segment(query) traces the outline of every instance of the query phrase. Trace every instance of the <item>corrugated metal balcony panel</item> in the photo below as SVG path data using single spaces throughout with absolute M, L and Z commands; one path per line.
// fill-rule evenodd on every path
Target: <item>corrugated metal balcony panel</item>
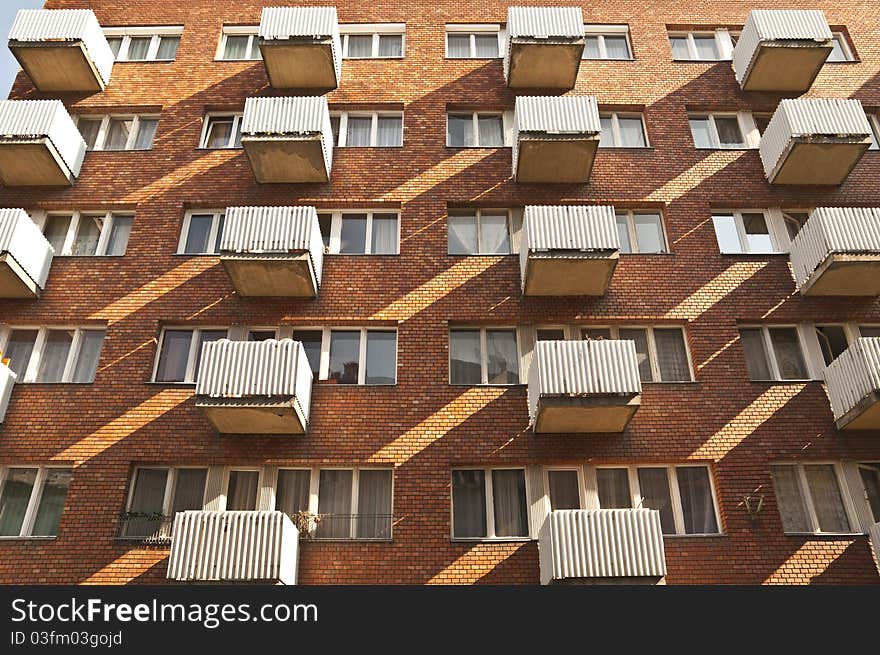
M 839 420 L 872 394 L 880 391 L 880 337 L 861 337 L 855 341 L 825 369 L 825 380 L 835 420 Z
M 516 135 L 525 132 L 536 132 L 552 134 L 593 135 L 602 132 L 597 100 L 595 96 L 518 96 L 515 102 L 515 125 Z
M 78 176 L 85 156 L 87 146 L 62 102 L 58 100 L 1 100 L 0 105 L 0 143 L 47 138 L 53 145 L 73 176 Z
M 868 530 L 868 535 L 869 543 L 871 544 L 876 565 L 878 569 L 878 573 L 880 573 L 880 521 L 870 526 Z
M 558 510 L 550 512 L 539 536 L 539 554 L 542 584 L 547 584 L 554 580 L 606 578 L 645 578 L 660 579 L 666 576 L 665 553 L 659 511 L 643 509 L 600 509 L 596 510 Z
M 4 421 L 16 377 L 16 374 L 6 365 L 0 363 L 0 424 Z
M 822 263 L 832 254 L 874 254 L 880 256 L 880 208 L 830 207 L 820 207 L 815 210 L 792 242 L 791 261 L 797 286 L 801 288 Z
M 319 40 L 330 39 L 332 47 L 335 72 L 337 81 L 341 78 L 342 47 L 336 7 L 265 7 L 262 11 L 258 37 L 266 42 L 305 38 Z
M 524 229 L 528 232 L 522 250 L 548 251 L 555 250 L 605 251 L 619 249 L 619 235 L 617 230 L 614 207 L 606 205 L 564 205 L 542 206 L 531 205 L 524 208 Z
M 507 26 L 508 38 L 567 39 L 579 39 L 584 38 L 584 22 L 582 10 L 578 7 L 508 7 Z
M 37 226 L 23 209 L 14 209 L 0 208 L 0 255 L 7 253 L 12 256 L 34 284 L 40 289 L 44 289 L 54 254 L 54 249 Z

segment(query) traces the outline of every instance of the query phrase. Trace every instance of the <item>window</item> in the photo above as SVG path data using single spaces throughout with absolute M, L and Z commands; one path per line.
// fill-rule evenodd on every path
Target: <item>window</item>
M 505 136 L 506 132 L 506 122 L 504 114 L 500 112 L 490 113 L 477 112 L 467 113 L 454 112 L 447 115 L 447 146 L 460 148 L 465 147 L 503 147 L 507 145 Z
M 849 344 L 849 339 L 845 325 L 816 325 L 815 330 L 825 366 L 829 365 L 841 354 L 845 351 Z
M 802 228 L 810 216 L 810 210 L 782 210 L 782 216 L 786 234 L 788 235 L 790 241 L 792 241 Z
M 242 113 L 233 113 L 231 114 L 210 114 L 206 116 L 200 141 L 200 148 L 207 149 L 236 149 L 241 147 Z
M 75 123 L 87 146 L 89 151 L 119 151 L 150 150 L 153 146 L 153 142 L 159 120 L 157 116 L 138 115 L 128 116 L 117 116 L 75 116 Z
M 322 378 L 341 384 L 391 385 L 396 383 L 397 334 L 395 330 L 333 329 L 329 331 L 328 373 Z
M 335 145 L 339 147 L 400 147 L 403 143 L 403 112 L 333 112 L 331 116 L 331 125 Z
M 128 27 L 124 28 L 106 28 L 104 32 L 111 49 L 117 62 L 172 61 L 176 58 L 183 27 Z
M 339 211 L 335 212 L 319 213 L 319 222 L 325 247 L 329 254 L 371 255 L 395 255 L 399 253 L 399 213 L 391 211 Z
M 880 114 L 874 114 L 868 116 L 870 127 L 871 125 L 871 145 L 869 146 L 869 150 L 880 150 Z
M 49 467 L 7 467 L 0 470 L 0 537 L 56 537 L 72 473 L 71 468 Z
M 511 237 L 510 213 L 506 210 L 491 210 L 478 209 L 467 211 L 452 211 L 448 217 L 448 255 L 505 255 L 511 253 Z
M 809 376 L 798 331 L 795 327 L 743 327 L 739 329 L 740 338 L 743 345 L 750 380 L 757 381 L 807 380 Z
M 94 379 L 106 330 L 85 328 L 13 328 L 0 329 L 0 352 L 10 359 L 9 366 L 16 374 L 18 383 L 92 383 Z
M 732 59 L 733 41 L 728 31 L 719 29 L 714 31 L 706 32 L 678 32 L 669 34 L 669 38 L 673 59 L 677 61 L 712 61 L 727 60 Z
M 837 32 L 833 34 L 833 38 L 832 43 L 833 49 L 826 61 L 832 63 L 854 62 L 855 58 L 846 36 L 842 33 Z
M 781 251 L 777 245 L 770 226 L 771 222 L 767 211 L 737 211 L 713 212 L 712 220 L 721 253 L 732 254 L 742 253 L 755 254 L 777 253 Z
M 210 329 L 164 328 L 161 335 L 155 367 L 153 381 L 164 383 L 195 383 L 202 350 L 203 344 L 226 338 L 228 333 L 227 329 Z
M 525 473 L 524 469 L 452 469 L 452 539 L 496 539 L 527 538 L 529 534 L 528 511 L 526 496 Z
M 865 496 L 875 522 L 880 522 L 880 462 L 863 462 L 858 464 L 858 469 L 865 491 Z
M 246 470 L 234 469 L 229 471 L 226 488 L 225 507 L 226 511 L 253 511 L 257 509 L 259 491 L 260 470 Z
M 536 341 L 553 341 L 566 340 L 568 330 L 564 327 L 554 328 L 556 327 L 542 327 L 540 328 L 536 328 Z
M 837 464 L 816 463 L 815 464 L 773 465 L 771 469 L 778 506 L 785 533 L 847 533 L 852 531 L 852 524 L 844 498 Z
M 342 43 L 342 57 L 347 59 L 370 58 L 402 58 L 404 54 L 404 40 L 405 24 L 343 25 L 339 26 Z
M 127 512 L 119 534 L 120 538 L 142 538 L 154 536 L 167 535 L 171 527 L 171 520 L 177 512 L 192 510 L 200 510 L 204 508 L 207 468 L 138 467 L 134 470 L 127 505 Z
M 880 337 L 880 326 L 872 326 L 862 325 L 857 328 L 861 337 Z
M 628 26 L 624 25 L 585 25 L 585 46 L 582 59 L 596 60 L 600 59 L 617 60 L 632 60 Z
M 302 343 L 311 369 L 313 373 L 313 378 L 318 380 L 320 371 L 323 335 L 323 330 L 306 330 L 294 329 L 292 336 L 293 340 L 298 341 Z
M 258 26 L 224 26 L 216 59 L 229 61 L 258 60 L 262 59 L 259 47 Z
M 314 532 L 316 539 L 345 539 L 390 540 L 392 527 L 392 484 L 393 474 L 391 469 L 321 469 L 318 475 L 318 497 L 317 512 L 319 519 Z
M 520 358 L 516 328 L 475 328 L 471 329 L 450 329 L 450 385 L 514 385 L 520 383 Z
M 757 148 L 759 143 L 757 129 L 754 125 L 754 120 L 749 112 L 739 112 L 726 114 L 718 113 L 689 115 L 689 122 L 695 146 L 699 149 L 738 149 Z
M 501 57 L 503 52 L 503 33 L 499 25 L 446 25 L 446 57 L 452 59 L 489 59 Z
M 125 254 L 133 220 L 132 215 L 109 212 L 94 213 L 86 212 L 70 212 L 61 214 L 50 213 L 36 218 L 36 222 L 42 225 L 43 234 L 55 250 L 55 256 L 120 256 Z
M 178 246 L 177 254 L 219 254 L 219 250 L 225 218 L 225 211 L 199 210 L 197 211 L 189 211 L 185 214 Z
M 634 253 L 668 253 L 662 217 L 659 212 L 649 211 L 629 210 L 616 212 L 616 221 L 620 244 L 620 252 L 625 254 Z
M 690 358 L 685 341 L 683 329 L 678 327 L 644 327 L 636 328 L 613 328 L 582 328 L 581 336 L 585 339 L 617 339 L 634 341 L 636 349 L 641 382 L 692 382 Z
M 626 114 L 614 112 L 612 113 L 603 113 L 600 117 L 601 129 L 599 147 L 606 148 L 644 148 L 648 145 L 644 120 L 642 114 Z
M 547 491 L 550 502 L 551 510 L 568 510 L 581 508 L 580 475 L 576 469 L 552 469 L 546 471 L 547 481 Z

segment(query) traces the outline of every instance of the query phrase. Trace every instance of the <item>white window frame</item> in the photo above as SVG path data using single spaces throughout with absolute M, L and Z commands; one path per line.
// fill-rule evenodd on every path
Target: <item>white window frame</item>
M 461 387 L 486 386 L 491 387 L 513 387 L 526 385 L 527 381 L 523 375 L 522 366 L 522 355 L 524 351 L 524 346 L 522 342 L 521 329 L 510 325 L 486 326 L 471 326 L 461 325 L 459 326 L 450 326 L 447 334 L 448 352 L 447 362 L 448 370 L 448 382 L 450 386 Z M 517 349 L 516 362 L 517 360 L 519 382 L 506 384 L 488 382 L 488 362 L 487 331 L 514 331 Z M 481 366 L 481 381 L 477 383 L 455 383 L 451 381 L 452 358 L 452 332 L 459 331 L 476 331 L 480 331 Z
M 673 54 L 673 61 L 682 62 L 710 62 L 727 61 L 732 59 L 734 43 L 729 30 L 723 28 L 719 28 L 714 30 L 701 30 L 685 31 L 675 30 L 668 32 L 668 37 L 686 38 L 690 57 L 687 59 L 675 59 Z M 700 57 L 695 44 L 694 36 L 705 37 L 714 37 L 717 50 L 719 54 L 719 59 L 704 59 Z M 671 41 L 669 41 L 669 46 L 671 51 Z
M 813 529 L 807 532 L 784 532 L 785 535 L 806 535 L 822 537 L 827 536 L 864 534 L 859 528 L 860 522 L 853 500 L 850 494 L 841 462 L 825 460 L 818 461 L 790 462 L 770 462 L 771 480 L 772 478 L 772 467 L 796 466 L 799 492 L 807 514 L 807 518 Z M 819 524 L 811 491 L 806 476 L 805 465 L 829 465 L 833 467 L 838 488 L 850 528 L 847 532 L 825 532 L 820 530 Z M 776 494 L 775 481 L 774 482 L 774 494 Z
M 581 60 L 592 61 L 632 61 L 635 59 L 629 27 L 628 25 L 590 24 L 585 24 L 584 28 L 586 37 L 597 37 L 598 46 L 600 54 L 599 59 L 586 57 L 586 48 Z M 623 36 L 626 40 L 629 55 L 626 59 L 618 58 L 608 58 L 607 51 L 604 40 L 606 36 Z
M 627 223 L 627 230 L 629 237 L 632 252 L 628 253 L 620 253 L 623 255 L 637 255 L 641 254 L 656 255 L 665 255 L 670 254 L 669 240 L 666 230 L 666 224 L 664 212 L 659 209 L 631 209 L 615 208 L 615 221 L 619 215 L 625 215 Z M 663 240 L 663 246 L 664 250 L 660 252 L 649 252 L 643 253 L 640 251 L 634 219 L 634 214 L 656 214 L 660 216 L 660 221 Z
M 19 535 L 0 536 L 0 541 L 19 539 L 56 539 L 58 535 L 31 535 L 42 500 L 46 479 L 49 471 L 54 469 L 71 470 L 71 483 L 72 481 L 73 465 L 55 464 L 44 465 L 34 464 L 9 464 L 0 467 L 0 493 L 4 489 L 9 469 L 37 469 L 36 475 L 20 530 Z M 65 505 L 62 509 L 62 517 L 67 504 L 67 498 L 65 494 Z
M 369 147 L 392 148 L 399 148 L 403 146 L 405 125 L 403 111 L 334 111 L 330 112 L 331 118 L 339 118 L 339 124 L 336 147 Z M 371 118 L 371 123 L 370 144 L 367 146 L 347 146 L 347 125 L 349 117 L 360 118 Z M 400 118 L 401 122 L 400 144 L 391 146 L 382 146 L 378 145 L 378 121 L 379 117 Z
M 144 152 L 152 150 L 155 137 L 155 132 L 149 148 L 134 148 L 141 129 L 140 120 L 157 120 L 157 132 L 160 114 L 147 114 L 116 114 L 104 115 L 78 114 L 73 116 L 74 124 L 78 127 L 81 120 L 101 121 L 94 147 L 88 152 Z M 105 149 L 110 123 L 114 120 L 129 120 L 133 121 L 131 130 L 124 148 L 119 150 L 111 150 Z
M 318 215 L 331 215 L 331 228 L 329 240 L 328 254 L 346 256 L 359 256 L 372 255 L 372 231 L 373 215 L 378 214 L 395 214 L 397 218 L 397 245 L 395 253 L 387 254 L 383 253 L 377 256 L 400 255 L 401 223 L 401 213 L 399 209 L 371 209 L 367 210 L 347 209 L 345 210 L 317 210 Z M 361 215 L 366 213 L 367 221 L 364 253 L 340 253 L 343 216 L 353 214 Z
M 872 133 L 871 138 L 871 144 L 868 149 L 873 151 L 880 150 L 880 114 L 868 114 L 869 124 L 870 124 Z
M 740 246 L 740 251 L 731 251 L 721 250 L 721 243 L 718 244 L 720 253 L 727 255 L 768 255 L 789 254 L 791 247 L 791 240 L 788 235 L 785 220 L 786 211 L 779 208 L 745 208 L 743 209 L 712 209 L 713 231 L 715 230 L 714 219 L 715 215 L 733 215 Z M 748 240 L 743 221 L 743 214 L 758 213 L 764 216 L 772 246 L 772 251 L 768 252 L 752 251 L 748 249 Z
M 860 337 L 859 325 L 855 323 L 844 323 L 837 321 L 817 321 L 809 325 L 813 328 L 816 341 L 816 351 L 814 368 L 820 377 L 824 378 L 824 368 L 826 367 L 817 328 L 824 327 L 837 327 L 842 328 L 845 337 L 847 341 L 847 349 L 853 342 Z M 812 358 L 811 348 L 811 344 L 808 343 L 808 351 L 807 356 Z
M 253 25 L 239 26 L 229 25 L 231 26 L 224 25 L 222 29 L 215 56 L 215 61 L 230 62 L 249 62 L 262 61 L 262 56 L 258 44 L 259 25 Z M 225 51 L 228 36 L 249 36 L 247 49 L 247 53 L 256 52 L 258 56 L 256 58 L 238 59 L 227 59 L 223 57 Z
M 465 149 L 481 148 L 488 149 L 493 148 L 512 147 L 513 112 L 509 110 L 487 111 L 453 110 L 447 109 L 446 116 L 447 120 L 446 129 L 446 148 Z M 451 114 L 458 115 L 471 115 L 473 123 L 473 129 L 474 137 L 477 142 L 475 145 L 453 145 L 450 143 L 449 118 Z M 478 143 L 479 139 L 479 127 L 478 116 L 487 116 L 500 117 L 502 120 L 502 130 L 503 142 L 501 146 L 487 145 L 485 146 Z
M 478 59 L 504 59 L 506 52 L 506 30 L 499 24 L 446 24 L 444 38 L 444 57 L 447 59 L 459 60 Z M 449 55 L 448 38 L 448 34 L 468 34 L 470 37 L 470 57 L 453 57 Z M 496 35 L 498 39 L 498 56 L 494 58 L 485 58 L 476 56 L 476 51 L 475 36 L 489 36 Z
M 525 466 L 511 466 L 486 467 L 478 466 L 451 466 L 450 471 L 450 539 L 454 542 L 527 542 L 535 538 L 531 533 L 531 510 L 528 491 L 528 472 Z M 486 537 L 456 537 L 454 532 L 455 528 L 454 517 L 454 498 L 452 492 L 452 473 L 457 470 L 479 470 L 484 472 L 484 495 L 486 514 Z M 528 534 L 524 536 L 495 536 L 494 502 L 492 476 L 492 471 L 502 471 L 504 470 L 515 470 L 522 471 L 526 484 L 525 504 Z
M 85 326 L 54 325 L 42 326 L 10 325 L 0 327 L 0 352 L 6 352 L 8 342 L 14 330 L 36 330 L 37 334 L 26 370 L 15 382 L 20 383 L 61 384 L 94 384 L 94 379 L 87 382 L 74 382 L 72 378 L 79 360 L 84 331 L 105 331 L 101 346 L 103 350 L 104 341 L 107 337 L 107 325 Z M 37 382 L 37 376 L 45 347 L 47 336 L 50 331 L 73 331 L 74 334 L 60 382 Z M 100 351 L 98 356 L 100 361 Z
M 552 465 L 543 467 L 542 477 L 543 479 L 544 493 L 547 500 L 547 507 L 553 512 L 552 506 L 551 491 L 549 477 L 552 472 L 575 472 L 577 476 L 579 505 L 579 509 L 584 509 L 588 507 L 587 494 L 587 482 L 585 476 L 584 467 L 577 465 Z
M 689 129 L 691 119 L 708 119 L 709 135 L 711 143 L 710 147 L 697 146 L 692 132 L 692 141 L 696 150 L 740 150 L 757 149 L 760 144 L 760 134 L 750 111 L 726 112 L 711 111 L 703 112 L 688 112 Z M 716 117 L 736 118 L 743 140 L 742 144 L 721 144 L 719 135 L 715 121 Z
M 169 325 L 162 327 L 157 343 L 157 347 L 152 370 L 151 383 L 166 385 L 192 385 L 196 384 L 197 371 L 195 366 L 198 355 L 198 346 L 201 332 L 225 330 L 227 334 L 226 338 L 230 338 L 230 328 L 222 326 L 200 326 L 196 327 L 186 326 Z M 183 381 L 158 381 L 156 378 L 158 367 L 164 344 L 165 334 L 169 331 L 189 331 L 191 335 L 190 344 L 187 358 L 186 369 Z
M 642 385 L 649 384 L 692 384 L 695 380 L 693 362 L 686 329 L 681 325 L 589 325 L 578 325 L 578 338 L 582 338 L 582 329 L 599 329 L 610 330 L 611 339 L 620 339 L 620 330 L 645 330 L 648 346 L 648 357 L 652 372 L 652 381 L 642 381 Z M 676 329 L 681 331 L 690 375 L 690 380 L 661 380 L 658 355 L 654 333 L 654 329 Z
M 309 330 L 322 332 L 321 353 L 318 380 L 329 380 L 329 375 L 331 335 L 332 331 L 360 331 L 358 381 L 356 385 L 338 385 L 346 386 L 390 387 L 398 385 L 399 346 L 399 330 L 394 327 L 389 327 L 378 326 L 369 328 L 354 326 L 337 326 L 324 327 L 292 326 L 292 331 L 302 331 Z M 366 384 L 367 344 L 367 334 L 374 331 L 383 332 L 395 332 L 396 336 L 395 343 L 395 360 L 394 364 L 395 380 L 394 384 Z
M 340 24 L 339 29 L 342 45 L 342 59 L 404 59 L 406 52 L 406 23 L 372 23 L 370 24 Z M 367 57 L 351 57 L 348 53 L 350 35 L 372 35 L 372 48 L 371 55 Z M 379 44 L 380 36 L 401 36 L 401 56 L 379 56 Z
M 208 150 L 239 150 L 243 148 L 239 145 L 235 145 L 236 138 L 243 118 L 243 112 L 209 112 L 204 115 L 202 130 L 199 142 L 199 149 Z M 211 122 L 216 119 L 229 119 L 233 119 L 232 128 L 229 140 L 226 146 L 218 148 L 208 147 L 207 142 Z
M 169 62 L 177 59 L 157 59 L 161 37 L 182 37 L 184 26 L 149 26 L 147 27 L 110 27 L 102 29 L 106 38 L 122 38 L 115 62 L 122 63 Z M 129 48 L 132 37 L 152 37 L 145 59 L 128 60 L 128 54 Z
M 516 254 L 516 250 L 513 241 L 515 232 L 513 211 L 509 208 L 453 208 L 447 211 L 447 229 L 448 229 L 450 217 L 470 217 L 472 214 L 475 218 L 477 233 L 477 251 L 473 253 L 459 254 L 454 255 L 448 252 L 448 238 L 447 241 L 447 255 L 456 257 L 492 256 L 501 257 Z M 510 250 L 506 253 L 487 253 L 483 251 L 482 244 L 482 234 L 481 221 L 483 213 L 496 215 L 503 212 L 507 217 L 508 245 Z
M 599 118 L 610 118 L 612 122 L 612 139 L 613 143 L 610 145 L 601 145 L 603 149 L 609 148 L 642 149 L 651 147 L 644 113 L 640 112 L 614 111 L 602 111 Z M 622 141 L 619 124 L 620 117 L 630 119 L 635 118 L 639 119 L 641 123 L 643 137 L 645 142 L 645 146 L 626 146 L 620 145 Z
M 55 216 L 71 217 L 71 219 L 62 249 L 54 253 L 54 257 L 65 256 L 71 256 L 72 246 L 75 241 L 81 220 L 97 217 L 103 217 L 104 221 L 100 234 L 95 255 L 77 255 L 75 256 L 106 257 L 120 257 L 125 255 L 108 255 L 106 251 L 113 226 L 117 218 L 134 218 L 134 211 L 109 211 L 105 212 L 99 211 L 92 212 L 88 211 L 50 211 L 38 210 L 31 214 L 32 219 L 42 232 L 48 219 Z
M 534 326 L 535 334 L 535 342 L 539 341 L 537 333 L 542 330 L 559 330 L 563 331 L 563 340 L 571 340 L 573 339 L 570 326 L 566 324 L 542 324 Z
M 266 472 L 264 467 L 256 466 L 239 466 L 234 465 L 224 467 L 222 473 L 221 487 L 218 496 L 218 503 L 219 511 L 233 511 L 227 509 L 229 480 L 232 472 L 258 472 L 257 485 L 257 490 L 254 510 L 233 510 L 236 511 L 261 511 L 262 492 L 265 484 Z M 274 493 L 273 495 L 273 507 L 274 505 Z
M 832 33 L 833 39 L 839 44 L 840 48 L 844 55 L 844 59 L 834 61 L 826 60 L 826 63 L 833 64 L 838 64 L 855 63 L 857 60 L 845 32 L 835 31 Z
M 737 324 L 737 339 L 741 339 L 738 332 L 743 329 L 760 329 L 772 379 L 767 380 L 749 380 L 758 383 L 797 384 L 824 379 L 823 373 L 825 366 L 815 329 L 815 324 L 792 324 Z M 770 329 L 793 329 L 797 332 L 798 342 L 808 378 L 799 379 L 783 379 L 778 368 L 775 351 L 770 334 Z M 820 325 L 833 325 L 833 322 L 819 322 Z M 747 369 L 747 355 L 744 363 Z
M 188 210 L 185 212 L 178 243 L 176 254 L 190 257 L 203 256 L 207 256 L 218 257 L 220 244 L 218 232 L 221 218 L 226 213 L 226 209 L 211 209 L 197 210 Z M 218 247 L 216 252 L 192 253 L 186 253 L 185 249 L 192 216 L 212 215 L 212 224 L 208 239 L 209 243 L 216 243 Z
M 179 466 L 153 465 L 143 464 L 134 467 L 130 478 L 126 504 L 126 512 L 131 512 L 131 505 L 133 500 L 135 488 L 135 483 L 140 470 L 165 470 L 167 473 L 165 490 L 163 500 L 163 514 L 166 518 L 171 516 L 172 504 L 177 485 L 179 472 L 182 470 L 203 470 L 207 471 L 205 488 L 203 492 L 202 505 L 202 509 L 206 506 L 208 487 L 208 478 L 210 475 L 210 467 L 206 465 L 204 466 Z

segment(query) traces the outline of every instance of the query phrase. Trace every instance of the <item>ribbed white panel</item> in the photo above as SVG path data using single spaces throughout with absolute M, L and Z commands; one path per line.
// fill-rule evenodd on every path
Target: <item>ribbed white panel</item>
M 0 363 L 0 423 L 2 423 L 5 417 L 15 380 L 17 375 L 6 365 Z
M 508 7 L 507 26 L 508 38 L 528 38 L 575 39 L 584 38 L 584 22 L 582 10 L 578 7 Z
M 49 138 L 73 176 L 78 176 L 86 151 L 86 145 L 62 102 L 58 100 L 0 100 L 0 141 L 7 139 L 11 140 Z
M 557 510 L 550 513 L 542 528 L 539 538 L 539 559 L 541 582 L 546 585 L 553 580 L 578 578 L 637 577 L 662 577 L 666 575 L 665 553 L 659 511 L 644 509 L 601 509 L 597 510 Z
M 188 581 L 235 581 L 278 580 L 286 584 L 296 584 L 299 532 L 288 516 L 279 511 L 186 511 L 175 514 L 167 575 L 169 579 Z
M 642 391 L 635 345 L 631 340 L 570 340 L 566 341 L 540 341 L 536 343 L 528 375 L 528 394 L 530 417 L 535 418 L 539 399 L 543 396 L 582 396 L 612 394 L 637 394 Z
M 802 287 L 817 268 L 829 256 L 836 253 L 857 254 L 875 254 L 880 256 L 880 208 L 821 207 L 814 210 L 809 219 L 793 240 L 791 250 L 791 261 L 798 289 Z
M 281 41 L 296 38 L 313 38 L 317 40 L 331 39 L 335 72 L 337 81 L 341 78 L 341 67 L 342 51 L 337 12 L 336 7 L 265 7 L 262 11 L 258 37 L 265 41 Z
M 42 43 L 57 42 L 70 42 L 81 41 L 105 85 L 109 83 L 115 58 L 99 23 L 93 11 L 87 9 L 25 10 L 18 11 L 9 34 L 9 41 Z
M 541 132 L 553 134 L 579 134 L 592 135 L 601 132 L 601 126 L 597 100 L 595 96 L 519 96 L 515 102 L 515 127 L 517 132 Z
M 226 209 L 224 227 L 220 247 L 221 252 L 244 253 L 292 253 L 304 251 L 308 252 L 314 265 L 316 277 L 320 284 L 324 248 L 316 208 L 307 206 L 289 207 L 258 207 L 230 207 Z
M 871 129 L 860 101 L 855 99 L 801 98 L 781 100 L 761 139 L 759 151 L 766 175 L 770 177 L 793 139 L 815 137 L 833 137 L 866 140 L 870 139 Z
M 868 534 L 869 541 L 872 546 L 874 556 L 878 571 L 880 574 L 880 522 L 878 522 L 869 527 Z
M 822 10 L 752 10 L 749 14 L 747 21 L 733 51 L 733 66 L 737 80 L 741 85 L 756 56 L 762 43 L 774 41 L 814 41 L 818 44 L 827 44 L 832 40 L 833 36 Z
M 880 392 L 880 337 L 861 337 L 855 341 L 825 369 L 825 379 L 835 420 L 839 419 L 858 404 L 863 399 L 873 392 Z
M 54 249 L 37 226 L 23 209 L 12 209 L 0 208 L 0 254 L 9 253 L 39 287 L 44 288 L 54 254 Z

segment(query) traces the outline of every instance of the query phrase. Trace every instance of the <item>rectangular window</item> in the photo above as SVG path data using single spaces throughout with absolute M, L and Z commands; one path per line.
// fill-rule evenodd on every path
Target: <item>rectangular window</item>
M 312 370 L 314 379 L 319 379 L 323 334 L 323 330 L 294 330 L 292 336 L 293 339 L 302 343 L 306 353 L 307 359 Z
M 625 254 L 634 253 L 645 254 L 668 253 L 661 212 L 656 211 L 627 210 L 616 212 L 616 221 L 620 244 L 620 252 Z
M 219 60 L 234 61 L 261 60 L 261 53 L 259 47 L 258 26 L 225 26 L 221 35 L 221 39 L 216 58 Z
M 838 32 L 833 34 L 833 38 L 832 42 L 833 48 L 826 62 L 835 63 L 853 62 L 855 59 L 847 38 L 843 33 Z
M 627 25 L 585 25 L 585 46 L 582 58 L 592 60 L 606 59 L 611 60 L 629 60 L 633 58 L 629 41 L 629 30 Z
M 450 59 L 492 59 L 501 57 L 503 52 L 503 33 L 499 25 L 446 25 L 446 57 Z
M 713 224 L 720 252 L 724 254 L 770 254 L 782 252 L 771 227 L 773 219 L 768 211 L 762 210 L 748 211 L 734 210 L 732 211 L 715 211 L 712 215 Z
M 0 537 L 55 537 L 57 533 L 73 469 L 56 467 L 9 467 L 0 469 Z
M 229 114 L 209 114 L 205 116 L 202 135 L 200 141 L 200 148 L 207 149 L 240 149 L 241 145 L 242 113 L 231 113 Z
M 405 23 L 394 24 L 387 24 L 360 25 L 354 24 L 339 26 L 342 43 L 342 57 L 347 59 L 370 58 L 402 58 L 404 54 Z
M 547 470 L 547 484 L 551 510 L 571 510 L 581 509 L 579 475 L 577 470 Z
M 120 256 L 125 254 L 133 220 L 132 215 L 109 212 L 98 213 L 82 212 L 70 212 L 62 214 L 51 213 L 35 219 L 38 224 L 42 223 L 43 234 L 55 250 L 55 256 Z
M 75 328 L 45 328 L 14 328 L 0 329 L 0 352 L 10 359 L 9 367 L 16 373 L 18 383 L 90 383 L 94 381 L 104 337 L 107 332 L 103 329 Z
M 157 27 L 148 27 L 105 28 L 104 33 L 117 62 L 172 61 L 176 58 L 181 36 L 183 32 L 183 27 Z
M 178 512 L 192 510 L 202 510 L 204 506 L 207 475 L 207 468 L 200 468 L 137 467 L 134 471 L 130 488 L 126 515 L 119 534 L 120 538 L 132 538 L 167 537 L 170 533 L 173 517 Z
M 703 32 L 677 32 L 668 34 L 673 57 L 677 61 L 713 61 L 728 60 L 732 58 L 733 42 L 731 36 L 727 30 L 718 29 L 713 31 Z
M 505 122 L 503 113 L 498 112 L 490 113 L 477 112 L 465 113 L 456 112 L 447 114 L 447 146 L 459 148 L 469 147 L 484 148 L 505 147 Z
M 808 380 L 809 376 L 798 331 L 795 327 L 743 327 L 739 329 L 740 338 L 744 349 L 750 380 L 757 381 Z
M 624 468 L 608 468 L 602 467 L 596 469 L 596 488 L 600 509 L 627 509 L 632 508 L 632 496 L 630 488 L 628 470 Z
M 506 210 L 477 209 L 477 210 L 451 212 L 448 217 L 448 255 L 505 255 L 511 253 L 510 222 L 510 213 Z
M 871 125 L 871 145 L 869 146 L 869 150 L 880 150 L 880 114 L 874 114 L 868 116 L 870 127 Z
M 89 151 L 121 151 L 150 150 L 153 146 L 153 142 L 158 124 L 158 116 L 143 115 L 123 116 L 75 116 L 74 120 L 80 133 L 85 141 Z
M 604 148 L 646 148 L 648 144 L 643 115 L 613 112 L 600 114 L 601 129 L 599 147 Z
M 520 383 L 520 358 L 516 328 L 474 328 L 470 329 L 450 329 L 450 385 L 514 385 Z
M 689 122 L 695 147 L 699 149 L 737 149 L 756 148 L 759 144 L 754 138 L 758 128 L 752 126 L 754 122 L 749 112 L 740 112 L 725 114 L 720 113 L 700 114 L 689 114 Z
M 880 337 L 880 326 L 876 326 L 860 325 L 858 327 L 859 335 L 862 337 Z
M 847 332 L 846 327 L 842 325 L 816 325 L 815 330 L 825 365 L 829 365 L 849 347 L 849 338 Z
M 399 237 L 400 216 L 397 211 L 352 211 L 319 212 L 319 224 L 328 254 L 369 255 L 395 255 L 399 253 Z
M 880 462 L 863 462 L 858 464 L 858 469 L 865 491 L 865 496 L 875 522 L 880 522 Z
M 195 383 L 201 356 L 201 350 L 205 343 L 216 341 L 227 337 L 228 331 L 224 329 L 186 328 L 165 328 L 162 332 L 158 349 L 153 380 L 154 382 L 169 383 Z
M 623 327 L 615 328 L 582 328 L 582 339 L 613 339 L 632 340 L 635 344 L 641 380 L 643 382 L 689 382 L 693 380 L 688 350 L 683 329 L 678 327 L 639 327 L 633 328 Z
M 521 469 L 452 469 L 452 483 L 453 539 L 500 539 L 525 538 L 529 536 L 528 512 L 525 483 L 525 471 Z
M 201 254 L 214 255 L 218 254 L 225 220 L 225 210 L 195 210 L 186 212 L 179 241 L 177 253 L 186 255 Z
M 318 503 L 317 508 L 318 520 L 314 535 L 316 539 L 327 539 L 390 540 L 392 536 L 392 523 L 393 473 L 391 469 L 321 469 L 318 476 Z
M 356 328 L 354 329 L 333 329 L 329 331 L 328 373 L 325 378 L 339 384 L 396 385 L 397 332 L 393 330 L 371 330 Z
M 836 464 L 814 463 L 816 464 L 772 465 L 771 469 L 778 506 L 785 533 L 850 533 L 853 529 L 844 498 L 838 468 Z
M 335 145 L 339 147 L 399 147 L 403 145 L 403 112 L 364 112 L 356 111 L 331 113 L 331 125 Z

